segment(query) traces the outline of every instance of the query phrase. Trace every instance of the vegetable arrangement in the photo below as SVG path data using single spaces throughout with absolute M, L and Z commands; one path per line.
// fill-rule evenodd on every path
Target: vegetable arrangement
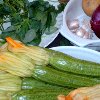
M 3 93 L 2 95 L 9 93 L 10 93 L 8 99 L 11 98 L 11 100 L 22 100 L 19 98 L 22 98 L 24 100 L 56 100 L 57 96 L 60 94 L 68 95 L 67 94 L 72 90 L 81 87 L 93 86 L 94 85 L 100 84 L 100 79 L 99 81 L 100 73 L 100 64 L 95 63 L 74 58 L 68 55 L 63 54 L 63 53 L 52 50 L 46 48 L 42 48 L 35 46 L 27 46 L 22 43 L 22 42 L 11 39 L 13 38 L 8 37 L 6 38 L 7 42 L 7 43 L 3 45 L 0 49 L 0 70 L 6 71 L 2 73 L 5 75 L 7 75 L 5 73 L 9 74 L 9 76 L 8 74 L 9 78 L 1 78 L 6 81 L 5 82 L 4 86 L 0 90 L 4 92 Z M 13 80 L 10 83 L 8 79 Z M 10 75 L 12 75 L 11 77 L 13 78 L 10 78 Z M 12 86 L 14 88 L 9 88 Z M 3 86 L 0 83 L 1 87 Z M 14 78 L 12 77 L 16 77 L 17 78 Z M 7 89 L 8 86 L 8 91 Z
M 44 33 L 49 34 L 56 31 L 58 29 L 54 26 L 56 22 L 56 18 L 59 13 L 63 11 L 64 7 L 65 6 L 67 2 L 63 4 L 59 4 L 58 9 L 55 9 L 55 7 L 49 4 L 50 3 L 42 0 L 33 0 L 33 2 L 29 2 L 28 0 L 1 0 L 0 3 L 0 31 L 2 31 L 2 34 L 0 34 L 0 39 L 4 39 L 5 41 L 5 37 L 9 36 L 13 38 L 21 41 L 26 44 L 33 45 L 38 45 L 40 43 L 41 39 L 41 35 Z M 11 26 L 10 26 L 6 29 L 5 30 L 4 25 L 7 23 L 11 23 Z
M 28 2 L 27 0 L 4 0 L 0 1 L 0 27 L 3 32 L 0 36 L 1 38 L 6 39 L 7 42 L 0 48 L 0 100 L 56 100 L 58 96 L 58 100 L 82 100 L 86 99 L 88 100 L 92 100 L 96 98 L 99 100 L 100 98 L 100 64 L 94 63 L 95 62 L 86 61 L 74 58 L 68 55 L 63 54 L 63 53 L 52 50 L 46 48 L 42 48 L 35 46 L 28 46 L 24 44 L 27 44 L 38 45 L 41 39 L 41 35 L 46 31 L 50 31 L 51 27 L 55 25 L 55 19 L 58 13 L 62 11 L 64 4 L 61 4 L 59 10 L 56 9 L 47 2 L 45 2 L 41 0 L 37 0 L 32 2 Z M 11 26 L 5 30 L 2 26 L 4 25 L 2 24 L 10 21 L 11 22 Z M 14 37 L 14 41 L 12 38 L 9 37 Z M 65 1 L 62 0 L 64 3 Z M 62 94 L 64 95 L 59 95 Z

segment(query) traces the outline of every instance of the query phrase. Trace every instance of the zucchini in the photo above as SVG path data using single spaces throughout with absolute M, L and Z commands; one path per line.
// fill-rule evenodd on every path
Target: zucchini
M 48 65 L 48 67 L 44 66 L 45 67 L 41 66 L 37 66 L 36 68 L 35 66 L 32 76 L 35 78 L 48 83 L 57 85 L 67 87 L 76 88 L 86 86 L 92 86 L 98 84 L 100 84 L 100 80 L 93 78 L 83 76 L 71 74 L 72 73 L 66 73 L 68 72 L 65 73 L 54 69 L 49 67 Z
M 13 98 L 10 100 L 56 100 L 58 95 L 61 94 L 65 94 L 66 95 L 71 91 L 69 90 L 61 89 L 63 90 L 55 89 L 34 89 L 32 90 L 22 90 L 13 94 L 11 98 Z
M 60 71 L 71 72 L 77 74 L 85 75 L 90 76 L 100 77 L 100 64 L 88 61 L 82 60 L 75 58 L 63 53 L 51 50 L 49 50 L 45 49 L 49 52 L 49 58 L 50 56 L 49 61 L 50 65 L 57 69 L 62 70 Z
M 31 78 L 23 78 L 22 80 L 22 84 L 21 88 L 24 90 L 37 88 L 38 89 L 45 89 L 43 88 L 48 89 L 66 89 L 64 88 L 56 85 L 52 85 L 39 80 L 33 79 L 35 78 L 29 77 Z

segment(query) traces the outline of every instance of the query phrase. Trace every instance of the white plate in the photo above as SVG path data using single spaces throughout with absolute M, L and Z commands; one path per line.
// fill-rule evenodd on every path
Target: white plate
M 100 63 L 100 52 L 95 51 L 87 48 L 78 47 L 74 46 L 58 46 L 60 47 L 55 47 L 51 48 L 51 49 L 62 52 L 69 55 L 73 56 L 73 57 L 81 59 L 90 61 L 98 63 Z
M 85 16 L 85 18 L 89 18 L 84 12 L 82 8 L 82 0 L 70 0 L 66 6 L 64 10 L 63 19 L 63 24 L 61 29 L 60 32 L 65 38 L 69 40 L 76 45 L 83 47 L 86 46 L 90 45 L 95 46 L 99 46 L 100 44 L 100 39 L 98 38 L 94 35 L 93 39 L 84 39 L 77 36 L 70 31 L 67 24 L 65 23 L 69 20 L 72 20 L 76 18 L 78 18 L 82 16 Z

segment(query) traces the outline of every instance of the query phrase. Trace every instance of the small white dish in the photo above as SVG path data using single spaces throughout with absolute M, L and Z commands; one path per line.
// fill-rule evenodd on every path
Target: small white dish
M 73 46 L 59 46 L 57 47 L 49 48 L 53 50 L 62 52 L 76 58 L 80 59 L 94 62 L 99 63 L 100 63 L 100 52 L 98 52 L 94 50 L 86 48 Z
M 66 6 L 64 10 L 63 17 L 63 24 L 60 30 L 60 32 L 65 38 L 69 40 L 74 44 L 78 46 L 83 47 L 90 45 L 95 46 L 96 44 L 96 46 L 100 45 L 100 39 L 96 37 L 96 34 L 95 36 L 94 34 L 92 39 L 84 39 L 77 36 L 70 31 L 68 27 L 67 22 L 68 20 L 72 20 L 76 18 L 81 18 L 83 15 L 85 18 L 89 18 L 84 12 L 82 8 L 82 0 L 70 0 Z

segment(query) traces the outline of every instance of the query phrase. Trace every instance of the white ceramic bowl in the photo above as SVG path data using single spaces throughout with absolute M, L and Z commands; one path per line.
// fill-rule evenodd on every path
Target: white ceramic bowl
M 66 6 L 64 10 L 63 19 L 63 24 L 60 30 L 60 33 L 66 38 L 76 45 L 79 46 L 83 47 L 89 45 L 93 45 L 91 46 L 96 45 L 96 46 L 100 45 L 100 39 L 98 38 L 94 35 L 93 39 L 84 39 L 77 36 L 70 31 L 66 23 L 68 20 L 72 20 L 76 18 L 82 17 L 83 16 L 87 18 L 89 18 L 84 12 L 82 8 L 82 0 L 70 0 Z
M 77 58 L 90 61 L 98 63 L 100 63 L 100 52 L 98 52 L 94 50 L 86 48 L 79 47 L 73 46 L 58 46 L 60 47 L 55 47 L 51 48 L 51 49 L 62 52 L 69 55 L 74 57 Z

